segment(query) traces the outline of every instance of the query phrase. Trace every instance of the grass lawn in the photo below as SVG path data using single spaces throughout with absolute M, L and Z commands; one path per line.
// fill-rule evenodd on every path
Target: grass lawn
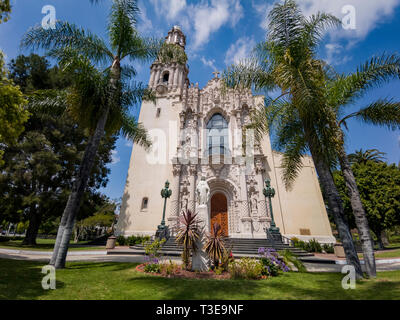
M 23 250 L 49 251 L 52 251 L 55 243 L 55 239 L 37 239 L 37 246 L 22 246 L 22 240 L 12 240 L 5 242 L 0 242 L 0 248 L 10 249 Z M 91 246 L 87 245 L 87 242 L 83 242 L 75 243 L 71 241 L 69 248 L 71 250 L 86 250 L 90 251 L 95 250 L 105 250 L 105 246 Z
M 324 273 L 288 273 L 275 278 L 260 281 L 230 280 L 200 280 L 168 279 L 142 274 L 135 270 L 136 264 L 126 263 L 96 263 L 84 262 L 68 263 L 67 269 L 57 271 L 57 290 L 42 290 L 41 283 L 42 276 L 41 271 L 43 263 L 28 261 L 21 261 L 0 259 L 0 299 L 112 299 L 155 300 L 160 299 L 171 300 L 180 299 L 184 300 L 193 299 L 237 299 L 241 300 L 256 299 L 378 299 L 400 299 L 400 271 L 379 273 L 377 279 L 358 282 L 355 290 L 344 290 L 341 286 L 342 274 Z

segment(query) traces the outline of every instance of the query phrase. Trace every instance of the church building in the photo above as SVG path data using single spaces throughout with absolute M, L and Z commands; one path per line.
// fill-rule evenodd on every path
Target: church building
M 157 94 L 157 102 L 143 101 L 139 119 L 152 137 L 153 145 L 148 151 L 135 143 L 133 147 L 129 170 L 116 231 L 117 235 L 154 235 L 162 219 L 165 199 L 160 194 L 167 180 L 173 195 L 166 201 L 165 222 L 171 228 L 176 225 L 182 212 L 189 210 L 197 213 L 199 204 L 196 193 L 196 186 L 204 177 L 210 189 L 208 209 L 210 225 L 217 221 L 221 226 L 223 234 L 228 237 L 245 239 L 266 238 L 265 228 L 269 228 L 272 217 L 268 202 L 263 193 L 267 179 L 275 190 L 275 195 L 272 199 L 273 218 L 282 235 L 287 238 L 296 237 L 306 241 L 314 238 L 322 243 L 335 243 L 313 162 L 307 155 L 303 160 L 303 168 L 290 190 L 286 189 L 282 180 L 281 153 L 272 150 L 269 135 L 264 135 L 262 141 L 256 141 L 253 134 L 246 129 L 252 111 L 264 107 L 264 96 L 254 96 L 250 90 L 237 90 L 224 88 L 218 72 L 214 72 L 211 79 L 203 89 L 189 81 L 189 67 L 178 62 L 162 63 L 157 60 L 151 66 L 149 85 Z M 167 43 L 179 45 L 184 50 L 186 45 L 186 38 L 179 26 L 174 26 L 166 38 Z

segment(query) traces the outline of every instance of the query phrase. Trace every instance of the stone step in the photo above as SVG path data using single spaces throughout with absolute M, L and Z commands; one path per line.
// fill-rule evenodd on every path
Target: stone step
M 233 254 L 239 256 L 258 256 L 258 249 L 262 247 L 265 248 L 273 248 L 278 251 L 283 250 L 290 250 L 294 254 L 299 257 L 309 257 L 314 255 L 298 248 L 292 247 L 287 244 L 282 243 L 278 243 L 272 244 L 269 240 L 265 239 L 245 239 L 225 238 L 225 244 L 227 248 L 232 249 Z M 164 245 L 160 251 L 163 255 L 181 255 L 182 251 L 182 247 L 175 242 L 176 237 L 171 237 Z M 146 246 L 142 245 L 137 245 L 129 247 L 133 250 L 137 252 L 144 252 Z

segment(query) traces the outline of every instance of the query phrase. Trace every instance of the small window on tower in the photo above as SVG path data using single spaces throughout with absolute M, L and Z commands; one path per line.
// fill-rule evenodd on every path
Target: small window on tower
M 148 201 L 149 201 L 147 197 L 145 198 L 143 198 L 141 208 L 142 212 L 143 211 L 147 210 L 148 206 Z
M 166 72 L 163 76 L 163 83 L 168 83 L 169 81 L 169 72 Z
M 159 118 L 160 117 L 161 109 L 162 108 L 157 108 L 156 117 Z

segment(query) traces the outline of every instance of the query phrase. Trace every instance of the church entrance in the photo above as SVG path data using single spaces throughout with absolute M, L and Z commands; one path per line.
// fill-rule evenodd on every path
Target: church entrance
M 222 235 L 228 237 L 228 206 L 227 199 L 225 195 L 221 193 L 217 193 L 212 197 L 211 202 L 211 225 L 210 223 L 211 231 L 212 233 L 212 227 L 214 223 L 218 223 L 221 225 Z

